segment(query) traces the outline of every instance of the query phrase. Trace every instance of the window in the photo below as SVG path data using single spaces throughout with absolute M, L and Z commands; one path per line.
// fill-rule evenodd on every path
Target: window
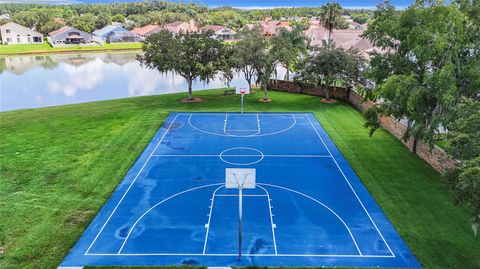
M 30 35 L 27 39 L 28 43 L 31 43 L 31 38 Z
M 17 43 L 21 43 L 21 38 L 19 37 L 17 37 Z
M 7 38 L 7 43 L 13 42 L 12 41 L 12 39 L 11 38 Z
M 10 29 L 6 29 L 6 33 L 11 33 L 11 30 Z

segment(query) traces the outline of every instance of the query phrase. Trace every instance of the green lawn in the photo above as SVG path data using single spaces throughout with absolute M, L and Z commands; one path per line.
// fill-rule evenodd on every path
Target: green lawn
M 0 261 L 0 269 L 25 268 L 55 268 L 80 236 L 167 116 L 170 111 L 237 111 L 239 106 L 239 96 L 223 96 L 223 90 L 196 92 L 205 102 L 182 105 L 178 100 L 186 94 L 176 94 L 125 99 L 56 107 L 0 113 L 0 238 L 5 248 L 5 254 Z M 277 92 L 271 92 L 272 103 L 258 103 L 261 91 L 245 99 L 246 111 L 313 111 L 317 117 L 421 263 L 425 268 L 480 268 L 480 237 L 474 237 L 470 228 L 468 211 L 463 207 L 453 205 L 451 196 L 439 179 L 439 174 L 420 159 L 411 154 L 395 137 L 380 129 L 372 138 L 368 137 L 368 131 L 362 127 L 364 120 L 361 114 L 346 103 L 322 104 L 317 97 Z
M 120 50 L 141 49 L 142 44 L 138 42 L 134 43 L 123 43 L 107 44 L 107 43 L 102 46 L 98 46 L 84 47 L 77 46 L 65 48 L 55 48 L 51 47 L 48 43 L 45 42 L 41 44 L 30 44 L 8 45 L 0 45 L 0 55 L 28 54 L 49 53 L 57 52 L 86 51 L 101 51 L 116 50 Z

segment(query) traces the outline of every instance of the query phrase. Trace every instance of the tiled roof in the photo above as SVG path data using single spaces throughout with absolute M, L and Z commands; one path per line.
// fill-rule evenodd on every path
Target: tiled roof
M 139 28 L 135 28 L 130 32 L 136 33 L 134 34 L 140 35 L 142 36 L 160 28 L 160 26 L 156 25 L 146 25 L 146 26 Z

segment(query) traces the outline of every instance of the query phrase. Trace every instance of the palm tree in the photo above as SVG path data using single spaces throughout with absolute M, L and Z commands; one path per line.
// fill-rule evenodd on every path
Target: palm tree
M 331 2 L 326 4 L 321 7 L 321 10 L 320 17 L 323 24 L 324 28 L 328 30 L 328 36 L 327 45 L 330 45 L 331 35 L 334 29 L 338 27 L 340 23 L 342 14 L 342 7 L 337 3 L 335 3 Z
M 279 61 L 286 69 L 285 79 L 289 81 L 290 72 L 292 67 L 298 60 L 301 55 L 307 52 L 306 45 L 307 47 L 307 39 L 303 33 L 303 29 L 299 26 L 297 26 L 290 31 L 283 27 L 273 39 L 272 42 Z

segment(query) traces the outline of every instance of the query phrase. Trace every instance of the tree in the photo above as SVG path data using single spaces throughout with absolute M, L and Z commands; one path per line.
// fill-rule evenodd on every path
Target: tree
M 461 161 L 460 166 L 450 170 L 442 175 L 449 185 L 456 193 L 456 203 L 460 202 L 468 204 L 472 210 L 472 227 L 476 235 L 480 222 L 480 99 L 463 98 L 459 104 L 452 111 L 451 120 L 447 126 L 448 130 L 447 137 L 447 150 L 449 154 L 456 159 Z
M 374 45 L 383 49 L 385 54 L 374 53 L 370 62 L 371 68 L 368 73 L 370 77 L 377 85 L 369 95 L 371 99 L 380 98 L 384 101 L 366 111 L 367 119 L 366 127 L 370 128 L 371 135 L 380 126 L 379 117 L 384 116 L 390 116 L 407 121 L 407 127 L 402 139 L 406 141 L 412 137 L 413 141 L 412 151 L 416 153 L 416 145 L 420 139 L 432 146 L 439 128 L 447 124 L 446 120 L 452 108 L 458 103 L 462 96 L 473 97 L 478 94 L 480 83 L 479 55 L 480 51 L 478 33 L 474 31 L 475 18 L 470 18 L 454 4 L 446 5 L 434 2 L 427 6 L 421 0 L 404 11 L 398 13 L 394 7 L 387 3 L 379 6 L 365 35 Z
M 88 14 L 83 14 L 72 18 L 69 23 L 71 26 L 82 31 L 90 33 L 94 31 L 96 28 L 96 16 L 91 13 L 86 13 Z
M 218 40 L 211 38 L 212 32 L 194 33 L 184 32 L 174 35 L 165 29 L 155 34 L 149 36 L 143 43 L 143 48 L 144 54 L 137 56 L 140 62 L 149 68 L 156 69 L 160 72 L 165 72 L 172 71 L 185 78 L 188 84 L 188 99 L 193 99 L 192 84 L 194 80 L 198 78 L 203 81 L 208 82 L 215 77 L 216 74 L 227 69 L 224 65 L 227 61 L 224 45 Z
M 306 38 L 301 27 L 295 27 L 292 31 L 288 31 L 286 28 L 282 28 L 276 36 L 272 38 L 273 51 L 275 51 L 279 61 L 286 69 L 285 79 L 290 81 L 290 71 L 295 65 L 300 57 L 307 52 L 306 48 L 307 44 Z
M 341 22 L 342 14 L 342 7 L 337 3 L 335 3 L 331 2 L 324 5 L 321 8 L 320 18 L 324 27 L 324 28 L 328 30 L 328 44 L 330 44 L 331 36 L 332 33 L 335 28 L 338 28 Z
M 268 48 L 268 43 L 263 34 L 261 27 L 257 26 L 251 29 L 245 28 L 240 32 L 238 36 L 240 40 L 234 45 L 234 54 L 233 52 L 234 65 L 233 65 L 236 70 L 242 72 L 248 84 L 250 90 L 251 90 L 252 80 L 256 77 L 258 77 L 257 69 L 256 66 L 258 66 L 264 51 Z
M 45 34 L 47 34 L 58 29 L 60 29 L 63 25 L 53 20 L 50 21 L 44 24 L 37 29 L 40 33 Z
M 100 29 L 106 26 L 111 24 L 111 22 L 112 22 L 109 14 L 103 12 L 98 14 L 96 19 L 95 21 L 95 25 L 96 29 Z
M 125 16 L 124 16 L 121 14 L 116 14 L 111 17 L 111 21 L 115 22 L 124 23 L 125 21 Z
M 360 79 L 360 71 L 363 61 L 355 52 L 345 50 L 341 48 L 321 48 L 321 49 L 305 58 L 304 60 L 300 62 L 298 67 L 299 71 L 295 78 L 295 80 L 314 85 L 323 88 L 326 99 L 330 99 L 330 86 L 336 87 L 337 83 L 341 81 L 350 86 L 354 86 Z
M 276 68 L 279 62 L 278 60 L 278 56 L 273 46 L 269 44 L 268 40 L 266 41 L 267 45 L 266 48 L 260 51 L 258 55 L 257 54 L 258 58 L 254 64 L 255 69 L 257 74 L 257 80 L 261 85 L 264 94 L 262 99 L 265 101 L 269 101 L 268 94 L 268 90 L 267 86 L 272 76 L 276 71 Z

